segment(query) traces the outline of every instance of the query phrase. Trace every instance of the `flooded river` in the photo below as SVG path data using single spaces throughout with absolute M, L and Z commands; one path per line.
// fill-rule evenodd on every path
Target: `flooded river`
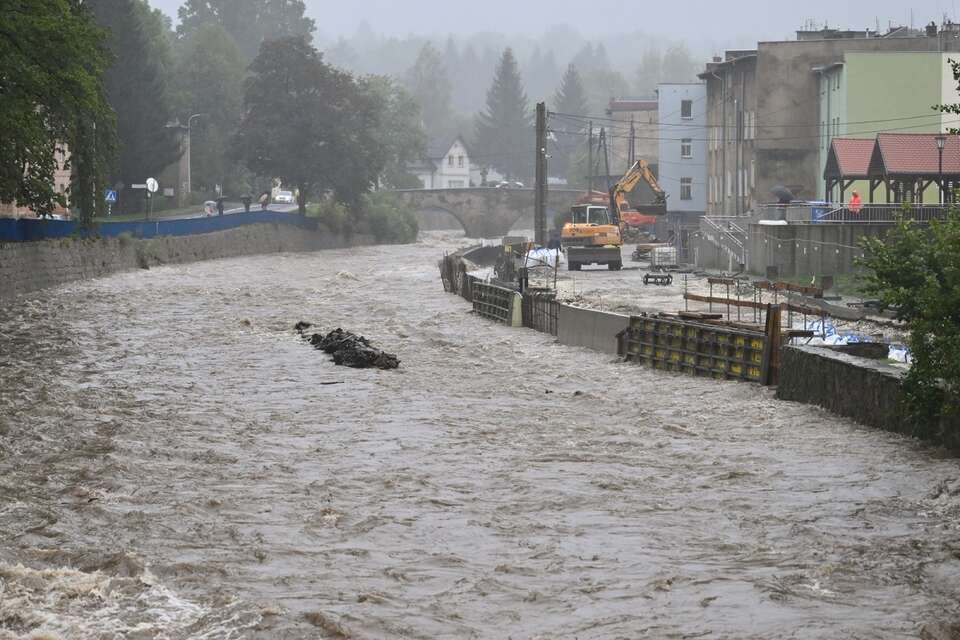
M 549 336 L 497 326 L 472 316 L 465 301 L 443 293 L 435 263 L 453 240 L 435 234 L 419 245 L 246 258 L 160 268 L 81 283 L 20 299 L 0 310 L 0 638 L 188 639 L 275 638 L 950 638 L 960 615 L 960 463 L 929 448 L 849 423 L 812 407 L 777 402 L 765 388 L 654 373 L 592 352 L 557 346 Z M 300 319 L 361 332 L 403 359 L 397 372 L 343 370 L 299 340 L 291 328 Z

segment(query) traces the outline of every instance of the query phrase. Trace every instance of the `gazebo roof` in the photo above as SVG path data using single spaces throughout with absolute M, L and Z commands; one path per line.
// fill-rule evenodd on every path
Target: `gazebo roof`
M 936 141 L 937 133 L 879 133 L 876 139 L 869 166 L 869 175 L 876 177 L 887 176 L 925 178 L 937 177 L 940 173 L 940 156 Z M 946 176 L 960 176 L 960 136 L 947 134 L 943 154 L 942 174 Z
M 840 178 L 867 179 L 871 159 L 876 145 L 876 140 L 868 139 L 837 138 L 832 141 L 824 174 L 824 178 Z

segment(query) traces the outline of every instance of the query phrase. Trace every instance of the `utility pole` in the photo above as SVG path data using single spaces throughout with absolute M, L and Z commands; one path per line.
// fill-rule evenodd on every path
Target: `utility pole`
M 626 170 L 629 171 L 636 161 L 636 138 L 635 123 L 633 117 L 631 117 L 630 130 L 630 138 L 628 150 L 627 166 Z
M 593 177 L 594 173 L 593 164 L 593 123 L 591 119 L 589 122 L 588 147 L 588 193 L 593 192 Z
M 611 188 L 610 181 L 610 175 L 609 152 L 605 128 L 601 128 L 600 137 L 602 141 L 604 153 L 605 178 L 606 182 L 606 190 L 608 194 Z
M 546 151 L 547 131 L 547 119 L 545 102 L 536 104 L 536 141 L 535 216 L 535 244 L 543 248 L 547 243 L 546 203 L 547 197 L 547 156 Z

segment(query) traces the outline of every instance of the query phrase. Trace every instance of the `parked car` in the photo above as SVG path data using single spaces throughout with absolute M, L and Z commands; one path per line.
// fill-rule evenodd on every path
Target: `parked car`
M 499 189 L 524 188 L 524 183 L 517 181 L 500 181 L 495 187 Z
M 277 204 L 293 204 L 295 203 L 293 192 L 289 191 L 278 191 L 274 197 L 273 202 Z

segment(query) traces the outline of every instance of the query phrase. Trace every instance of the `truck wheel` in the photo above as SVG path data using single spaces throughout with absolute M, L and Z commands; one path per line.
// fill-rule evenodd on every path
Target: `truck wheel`
M 568 265 L 568 271 L 580 271 L 581 269 L 581 263 L 569 262 Z
M 608 269 L 611 271 L 620 271 L 622 268 L 622 262 L 613 262 L 608 264 Z

